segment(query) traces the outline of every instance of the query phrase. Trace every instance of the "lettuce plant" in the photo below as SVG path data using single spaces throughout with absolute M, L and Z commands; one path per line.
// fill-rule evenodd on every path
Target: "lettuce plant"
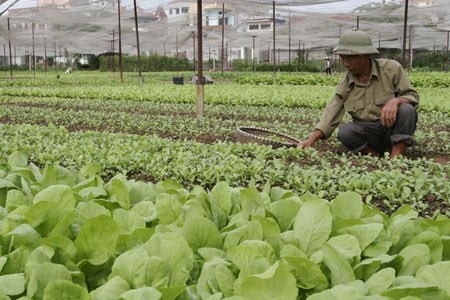
M 23 153 L 15 152 L 0 172 L 0 296 L 6 299 L 128 299 L 313 299 L 448 299 L 450 292 L 447 284 L 450 279 L 450 220 L 443 216 L 432 219 L 422 219 L 410 206 L 404 205 L 390 216 L 366 205 L 360 195 L 352 191 L 342 192 L 329 202 L 311 193 L 300 194 L 278 187 L 265 186 L 260 191 L 254 187 L 231 187 L 222 181 L 209 190 L 197 185 L 189 190 L 172 180 L 150 183 L 126 179 L 123 175 L 117 175 L 106 182 L 99 176 L 100 168 L 96 165 L 87 165 L 78 171 L 49 165 L 41 169 L 29 162 Z

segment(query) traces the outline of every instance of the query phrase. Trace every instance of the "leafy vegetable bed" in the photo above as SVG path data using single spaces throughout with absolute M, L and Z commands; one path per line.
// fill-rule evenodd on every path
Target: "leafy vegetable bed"
M 448 282 L 450 277 L 450 220 L 442 215 L 434 220 L 420 218 L 410 207 L 404 206 L 390 216 L 364 205 L 361 196 L 353 192 L 340 193 L 330 202 L 310 193 L 298 193 L 267 185 L 260 191 L 253 187 L 232 187 L 222 182 L 207 190 L 198 185 L 188 190 L 174 181 L 166 180 L 155 184 L 128 180 L 119 174 L 105 183 L 99 175 L 100 166 L 88 165 L 76 171 L 49 164 L 43 170 L 29 163 L 22 153 L 14 152 L 0 170 L 0 297 L 7 299 L 100 299 L 209 299 L 247 300 L 260 299 L 398 299 L 402 298 L 444 300 L 450 297 Z
M 191 85 L 168 89 L 166 84 L 153 84 L 144 88 L 109 86 L 104 79 L 84 81 L 82 90 L 75 82 L 64 81 L 64 86 L 50 89 L 31 84 L 29 89 L 24 81 L 20 88 L 2 88 L 0 122 L 18 126 L 5 127 L 3 157 L 18 149 L 26 150 L 34 162 L 42 166 L 48 163 L 58 163 L 79 168 L 88 162 L 100 162 L 105 166 L 104 176 L 113 176 L 119 172 L 135 178 L 156 181 L 172 178 L 188 187 L 198 183 L 208 188 L 223 180 L 234 186 L 246 186 L 252 181 L 261 187 L 267 182 L 300 192 L 311 191 L 329 199 L 336 196 L 338 191 L 352 190 L 361 193 L 369 203 L 391 213 L 404 203 L 409 203 L 423 215 L 432 216 L 439 212 L 447 214 L 449 205 L 448 188 L 450 149 L 450 119 L 445 111 L 421 111 L 416 139 L 417 143 L 407 154 L 408 159 L 393 163 L 349 155 L 340 145 L 334 137 L 316 146 L 317 151 L 269 151 L 250 145 L 244 147 L 222 143 L 235 141 L 235 131 L 238 126 L 258 126 L 289 134 L 300 139 L 307 136 L 316 122 L 329 91 L 305 86 L 297 86 L 294 94 L 289 87 L 255 87 L 240 85 L 215 85 L 213 89 L 207 90 L 211 104 L 206 106 L 204 119 L 196 119 Z M 429 110 L 439 101 L 442 110 L 449 102 L 441 100 L 449 93 L 428 89 L 421 92 L 423 108 Z M 23 128 L 24 123 L 49 126 L 45 128 L 32 127 Z M 155 97 L 160 101 L 137 101 L 148 96 Z M 154 135 L 177 141 L 172 142 L 155 138 Z M 189 141 L 198 141 L 209 145 L 198 145 Z M 247 103 L 260 103 L 259 107 Z M 8 87 L 11 82 L 2 82 Z M 99 133 L 83 132 L 92 130 Z M 16 96 L 24 93 L 29 96 Z M 118 133 L 111 136 L 108 132 Z M 121 100 L 103 100 L 112 98 Z
M 235 106 L 231 108 L 227 105 L 206 105 L 206 118 L 198 119 L 195 115 L 195 106 L 188 104 L 156 103 L 149 101 L 114 101 L 61 99 L 55 98 L 4 97 L 0 103 L 0 119 L 2 123 L 15 124 L 27 123 L 32 124 L 64 126 L 70 130 L 85 130 L 108 131 L 146 135 L 156 134 L 160 136 L 175 139 L 185 139 L 209 143 L 217 141 L 235 141 L 235 131 L 237 127 L 249 125 L 266 128 L 288 134 L 301 139 L 307 136 L 317 121 L 320 113 L 317 109 L 302 108 Z M 435 112 L 421 112 L 416 136 L 417 146 L 406 155 L 411 158 L 427 157 L 436 159 L 442 162 L 447 162 L 450 158 L 450 119 L 447 113 Z M 336 140 L 332 138 L 318 147 L 321 152 L 333 152 L 344 155 L 345 150 L 340 148 Z
M 348 299 L 386 300 L 401 299 L 450 299 L 450 255 L 450 132 L 448 74 L 410 74 L 419 89 L 422 101 L 415 146 L 403 158 L 395 160 L 349 155 L 333 137 L 311 149 L 285 148 L 275 149 L 260 145 L 235 143 L 234 130 L 241 125 L 259 126 L 303 138 L 309 133 L 333 91 L 336 78 L 306 75 L 283 76 L 278 86 L 220 83 L 205 87 L 206 102 L 205 119 L 195 118 L 195 87 L 167 85 L 172 74 L 144 74 L 146 85 L 136 88 L 137 77 L 126 77 L 123 87 L 107 74 L 95 77 L 63 76 L 58 80 L 41 77 L 28 81 L 8 80 L 0 81 L 0 244 L 0 299 L 75 299 L 163 300 Z M 227 81 L 236 78 L 246 74 L 227 74 Z
M 70 132 L 64 128 L 23 125 L 0 126 L 0 133 L 3 138 L 0 142 L 0 157 L 5 158 L 18 149 L 27 153 L 32 161 L 40 165 L 57 163 L 67 167 L 80 168 L 87 163 L 96 163 L 105 167 L 104 176 L 112 176 L 119 173 L 155 182 L 170 178 L 175 180 L 187 187 L 198 184 L 206 188 L 211 187 L 223 180 L 233 186 L 245 186 L 252 182 L 261 187 L 268 183 L 302 193 L 309 191 L 330 199 L 336 196 L 337 192 L 350 190 L 359 192 L 375 205 L 382 205 L 385 211 L 390 213 L 404 203 L 409 203 L 424 214 L 431 216 L 437 213 L 448 213 L 450 189 L 449 178 L 449 165 L 436 163 L 425 159 L 410 160 L 406 159 L 391 160 L 357 156 L 350 157 L 329 152 L 319 153 L 313 149 L 285 148 L 275 149 L 262 145 L 221 142 L 206 144 L 183 140 L 167 140 L 155 136 L 147 137 L 137 135 L 90 131 L 84 132 Z

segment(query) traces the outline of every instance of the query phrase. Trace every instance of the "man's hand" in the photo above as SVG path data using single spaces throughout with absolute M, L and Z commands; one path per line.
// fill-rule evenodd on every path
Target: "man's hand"
M 396 122 L 398 107 L 400 104 L 405 103 L 410 103 L 407 99 L 399 97 L 400 98 L 393 98 L 388 101 L 384 106 L 381 112 L 381 115 L 380 120 L 382 125 L 385 126 L 389 127 L 393 126 Z
M 312 146 L 316 141 L 324 136 L 323 132 L 317 129 L 315 130 L 314 130 L 308 138 L 308 139 L 304 141 L 300 141 L 297 145 L 297 147 L 304 148 L 308 148 Z
M 297 147 L 303 148 L 307 148 L 311 147 L 313 143 L 308 139 L 309 140 L 302 141 L 300 141 L 297 145 Z

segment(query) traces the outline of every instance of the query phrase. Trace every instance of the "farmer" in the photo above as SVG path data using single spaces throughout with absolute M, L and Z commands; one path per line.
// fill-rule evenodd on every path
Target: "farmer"
M 331 75 L 331 62 L 330 57 L 326 56 L 328 57 L 325 57 L 325 68 L 326 74 L 327 76 Z
M 379 157 L 389 150 L 391 159 L 404 154 L 407 147 L 414 144 L 413 136 L 418 118 L 416 110 L 419 103 L 419 97 L 417 92 L 411 85 L 401 65 L 397 61 L 386 59 L 374 59 L 370 55 L 380 53 L 372 44 L 371 39 L 367 33 L 360 31 L 352 31 L 342 35 L 333 51 L 340 56 L 344 66 L 348 71 L 343 79 L 336 87 L 335 94 L 328 104 L 323 112 L 320 120 L 313 131 L 307 139 L 298 143 L 298 147 L 306 148 L 312 146 L 318 139 L 327 139 L 338 126 L 342 120 L 345 112 L 349 113 L 354 122 L 341 125 L 337 134 L 338 140 L 346 147 L 354 153 L 368 154 Z

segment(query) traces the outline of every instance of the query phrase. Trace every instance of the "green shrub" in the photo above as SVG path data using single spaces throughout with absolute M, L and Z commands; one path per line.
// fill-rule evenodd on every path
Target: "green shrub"
M 172 71 L 184 71 L 193 70 L 193 66 L 190 64 L 188 59 L 178 59 L 174 57 L 170 57 L 157 55 L 152 55 L 148 56 L 140 56 L 141 64 L 141 71 L 144 72 Z M 114 61 L 113 63 L 110 56 L 100 56 L 100 71 L 112 71 L 112 67 L 114 66 L 114 71 L 119 71 L 119 61 L 118 56 L 114 56 Z M 123 56 L 122 59 L 123 72 L 133 72 L 137 71 L 138 67 L 138 60 L 137 56 Z
M 426 53 L 420 53 L 414 58 L 413 62 L 413 66 L 415 69 L 417 68 L 423 71 L 440 71 L 444 70 L 445 64 L 445 59 L 446 59 L 443 53 L 439 52 L 428 52 Z

